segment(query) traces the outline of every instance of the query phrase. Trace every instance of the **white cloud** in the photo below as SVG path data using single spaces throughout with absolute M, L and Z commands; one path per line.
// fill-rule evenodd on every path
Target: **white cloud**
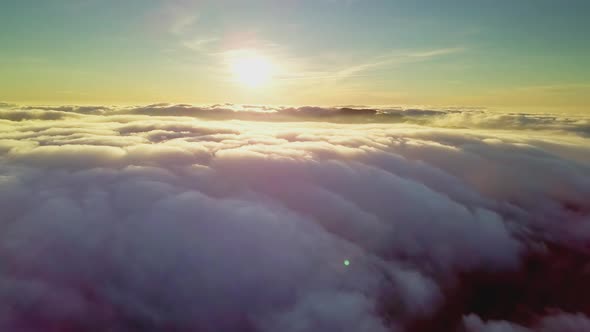
M 580 313 L 575 314 L 559 313 L 555 313 L 542 318 L 540 321 L 531 328 L 526 328 L 516 324 L 504 321 L 497 321 L 483 322 L 479 317 L 472 315 L 465 317 L 464 324 L 468 332 L 530 332 L 534 331 L 547 332 L 571 332 L 586 331 L 590 330 L 590 318 Z
M 588 309 L 590 277 L 585 268 L 590 237 L 590 170 L 587 119 L 517 114 L 498 115 L 484 111 L 458 110 L 365 109 L 215 105 L 202 107 L 163 104 L 129 108 L 25 107 L 10 106 L 0 112 L 0 329 L 10 331 L 60 331 L 63 326 L 77 330 L 144 331 L 180 330 L 291 331 L 439 331 L 442 323 L 450 330 L 487 331 L 564 331 L 587 324 L 587 318 L 574 312 Z M 548 307 L 572 313 L 547 314 Z

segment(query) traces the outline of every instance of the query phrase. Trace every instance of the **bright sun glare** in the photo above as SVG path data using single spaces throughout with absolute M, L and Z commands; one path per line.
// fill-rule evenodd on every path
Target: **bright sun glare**
M 272 77 L 273 73 L 273 67 L 269 60 L 259 55 L 253 54 L 248 54 L 243 56 L 233 59 L 231 63 L 231 69 L 235 80 L 240 83 L 249 87 L 259 87 L 268 84 Z

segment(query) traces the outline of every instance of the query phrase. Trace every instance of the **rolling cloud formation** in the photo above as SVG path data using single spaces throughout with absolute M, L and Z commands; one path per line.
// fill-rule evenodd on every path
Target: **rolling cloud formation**
M 408 331 L 525 332 L 590 331 L 590 121 L 586 118 L 521 114 L 495 114 L 480 110 L 449 110 L 242 106 L 222 105 L 203 107 L 166 104 L 124 108 L 100 107 L 26 107 L 0 103 L 0 331 L 121 331 Z

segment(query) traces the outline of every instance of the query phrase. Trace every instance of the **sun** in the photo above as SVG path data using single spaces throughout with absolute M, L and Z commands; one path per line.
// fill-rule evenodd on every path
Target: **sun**
M 235 81 L 246 86 L 254 88 L 263 86 L 268 84 L 272 78 L 273 74 L 273 65 L 268 59 L 260 55 L 252 53 L 247 54 L 243 54 L 232 59 L 230 63 L 233 76 Z

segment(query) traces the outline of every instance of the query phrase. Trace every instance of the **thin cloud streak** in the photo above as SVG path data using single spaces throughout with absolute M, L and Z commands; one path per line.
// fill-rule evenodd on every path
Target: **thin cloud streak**
M 389 52 L 383 55 L 375 57 L 370 61 L 351 65 L 345 68 L 338 69 L 333 71 L 317 72 L 303 72 L 293 76 L 288 75 L 280 76 L 279 79 L 284 80 L 295 80 L 302 79 L 311 80 L 315 79 L 320 80 L 333 80 L 337 81 L 355 77 L 366 77 L 384 75 L 376 69 L 384 69 L 389 66 L 393 66 L 405 63 L 422 61 L 426 61 L 434 58 L 457 53 L 466 51 L 465 48 L 455 47 L 457 48 L 448 48 L 432 50 L 420 52 L 410 52 L 400 53 L 396 51 Z

